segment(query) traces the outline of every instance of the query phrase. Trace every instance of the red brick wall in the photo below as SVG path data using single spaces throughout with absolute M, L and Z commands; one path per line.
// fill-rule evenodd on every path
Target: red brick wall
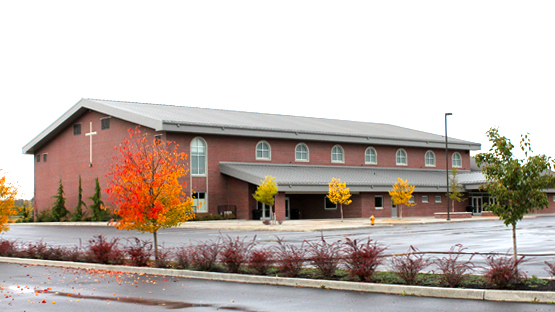
M 78 119 L 75 123 L 81 123 L 81 135 L 73 135 L 73 124 L 62 131 L 55 140 L 51 140 L 40 149 L 36 154 L 48 153 L 48 158 L 46 163 L 41 160 L 38 164 L 35 157 L 35 200 L 36 212 L 50 208 L 54 201 L 51 197 L 56 194 L 60 179 L 64 187 L 67 209 L 72 211 L 77 204 L 78 180 L 81 174 L 84 201 L 88 206 L 92 202 L 87 198 L 93 195 L 95 184 L 95 178 L 99 178 L 101 189 L 107 187 L 107 180 L 104 176 L 109 170 L 112 158 L 116 154 L 114 147 L 121 143 L 125 137 L 128 137 L 127 129 L 134 128 L 134 124 L 115 118 L 110 118 L 110 129 L 102 130 L 100 119 L 108 116 L 94 112 L 90 112 Z M 90 138 L 84 135 L 90 132 L 90 121 L 93 121 L 93 131 L 98 132 L 93 137 L 93 166 L 89 168 L 90 150 Z M 107 194 L 103 192 L 102 196 L 106 205 L 111 205 L 107 200 Z M 142 128 L 142 132 L 153 132 L 148 129 Z
M 219 161 L 244 162 L 277 163 L 307 165 L 327 165 L 395 167 L 395 153 L 399 147 L 372 145 L 377 151 L 378 165 L 364 165 L 364 154 L 368 144 L 341 144 L 345 153 L 345 164 L 331 164 L 331 150 L 336 143 L 328 142 L 285 140 L 209 135 L 201 135 L 190 133 L 166 133 L 165 138 L 170 141 L 176 141 L 180 146 L 180 150 L 190 155 L 190 142 L 197 136 L 203 138 L 207 144 L 208 176 L 198 177 L 194 176 L 183 179 L 188 185 L 184 191 L 190 196 L 191 190 L 208 192 L 208 208 L 210 213 L 217 213 L 217 205 L 237 205 L 239 218 L 252 218 L 251 210 L 256 208 L 256 202 L 252 199 L 253 187 L 220 174 Z M 109 117 L 92 111 L 78 119 L 75 123 L 81 123 L 82 127 L 81 135 L 74 136 L 72 125 L 63 130 L 59 136 L 40 149 L 39 154 L 48 153 L 48 162 L 35 163 L 35 203 L 38 211 L 50 207 L 57 189 L 59 180 L 62 180 L 67 200 L 66 206 L 70 211 L 76 206 L 78 178 L 81 174 L 85 201 L 88 205 L 94 189 L 94 179 L 99 176 L 102 189 L 108 185 L 104 176 L 108 171 L 115 153 L 114 148 L 128 135 L 127 130 L 135 127 L 131 123 L 111 117 L 110 130 L 100 130 L 100 118 Z M 353 203 L 345 208 L 345 217 L 368 216 L 373 211 L 365 198 L 374 198 L 367 194 L 353 196 Z M 323 211 L 323 199 L 314 200 L 315 196 L 306 196 L 305 200 L 309 205 L 305 209 L 307 214 L 319 218 L 324 218 L 338 216 L 338 211 Z M 428 148 L 405 148 L 408 155 L 408 164 L 405 168 L 424 168 L 424 156 Z M 256 160 L 255 150 L 256 144 L 262 140 L 267 141 L 271 147 L 271 161 Z M 295 162 L 295 147 L 301 142 L 307 144 L 309 151 L 309 162 Z M 89 168 L 89 138 L 84 135 L 89 132 L 89 124 L 92 120 L 96 134 L 93 138 L 93 166 Z M 441 170 L 445 168 L 444 153 L 442 149 L 434 150 L 436 157 L 436 169 Z M 464 151 L 459 151 L 463 159 L 463 170 L 470 169 L 470 156 Z M 142 132 L 153 132 L 153 130 L 142 127 Z M 104 192 L 103 198 L 108 206 L 107 196 Z M 431 211 L 436 208 L 425 208 Z

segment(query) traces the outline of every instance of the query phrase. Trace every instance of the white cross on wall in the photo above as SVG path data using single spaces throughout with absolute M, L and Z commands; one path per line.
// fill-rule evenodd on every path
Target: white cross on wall
M 97 134 L 97 132 L 93 132 L 92 130 L 93 130 L 92 122 L 90 122 L 90 132 L 85 134 L 87 136 L 89 136 L 90 140 L 90 165 L 92 165 L 92 140 L 93 136 Z

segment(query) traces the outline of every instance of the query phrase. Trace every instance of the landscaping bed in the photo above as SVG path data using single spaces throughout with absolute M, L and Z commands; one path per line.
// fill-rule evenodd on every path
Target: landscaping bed
M 318 242 L 306 242 L 301 245 L 289 244 L 278 238 L 275 245 L 259 245 L 255 240 L 247 241 L 238 237 L 234 239 L 228 236 L 222 236 L 214 241 L 199 242 L 174 248 L 160 248 L 156 258 L 151 241 L 135 238 L 124 241 L 117 239 L 108 240 L 100 234 L 89 240 L 86 246 L 65 247 L 61 246 L 51 246 L 44 242 L 24 243 L 4 239 L 0 239 L 0 256 L 7 257 L 107 264 L 118 265 L 254 275 L 273 277 L 294 277 L 294 278 L 383 284 L 472 289 L 494 289 L 536 291 L 555 291 L 555 281 L 534 276 L 526 277 L 517 268 L 523 262 L 523 258 L 515 260 L 509 255 L 485 254 L 487 267 L 478 268 L 472 263 L 473 253 L 469 256 L 463 252 L 465 248 L 459 245 L 454 246 L 445 256 L 432 258 L 412 247 L 407 253 L 398 255 L 385 255 L 386 247 L 381 246 L 370 239 L 364 241 L 348 240 L 329 243 L 322 237 Z M 553 275 L 553 264 L 547 263 L 546 271 Z M 377 270 L 387 265 L 391 271 Z

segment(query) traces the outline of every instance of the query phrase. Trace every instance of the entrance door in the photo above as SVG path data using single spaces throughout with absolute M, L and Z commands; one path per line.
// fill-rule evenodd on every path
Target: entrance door
M 473 214 L 481 214 L 483 209 L 483 206 L 482 197 L 474 197 L 472 198 Z
M 392 205 L 392 210 L 391 208 L 392 214 L 392 218 L 396 218 L 398 217 L 397 206 L 398 205 Z
M 268 206 L 262 203 L 258 202 L 258 207 L 262 212 L 261 220 L 269 220 L 271 215 L 270 214 L 270 206 Z
M 290 220 L 290 199 L 291 198 L 287 197 L 285 199 L 285 218 L 286 220 Z

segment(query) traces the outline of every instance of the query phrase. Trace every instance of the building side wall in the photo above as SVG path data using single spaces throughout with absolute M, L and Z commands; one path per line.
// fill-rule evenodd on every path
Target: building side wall
M 81 175 L 84 202 L 88 205 L 92 203 L 88 198 L 94 194 L 95 180 L 98 176 L 102 190 L 106 188 L 108 179 L 104 177 L 109 171 L 116 152 L 114 148 L 122 142 L 124 138 L 128 137 L 128 129 L 135 128 L 134 124 L 115 118 L 110 118 L 110 129 L 101 130 L 101 119 L 109 116 L 95 112 L 89 112 L 78 119 L 75 123 L 81 123 L 81 135 L 73 135 L 73 124 L 66 128 L 53 140 L 44 145 L 35 155 L 34 163 L 35 167 L 35 202 L 36 212 L 51 208 L 60 180 L 63 184 L 66 200 L 66 208 L 72 212 L 77 204 L 78 185 L 79 177 Z M 90 122 L 93 122 L 93 132 L 98 133 L 93 138 L 93 159 L 92 166 L 89 166 L 90 161 L 90 138 L 84 134 L 90 133 Z M 46 163 L 41 156 L 41 162 L 36 162 L 36 154 L 48 154 Z M 107 206 L 112 206 L 107 200 L 107 194 L 102 191 L 102 198 Z M 141 132 L 154 132 L 149 129 L 141 128 Z

